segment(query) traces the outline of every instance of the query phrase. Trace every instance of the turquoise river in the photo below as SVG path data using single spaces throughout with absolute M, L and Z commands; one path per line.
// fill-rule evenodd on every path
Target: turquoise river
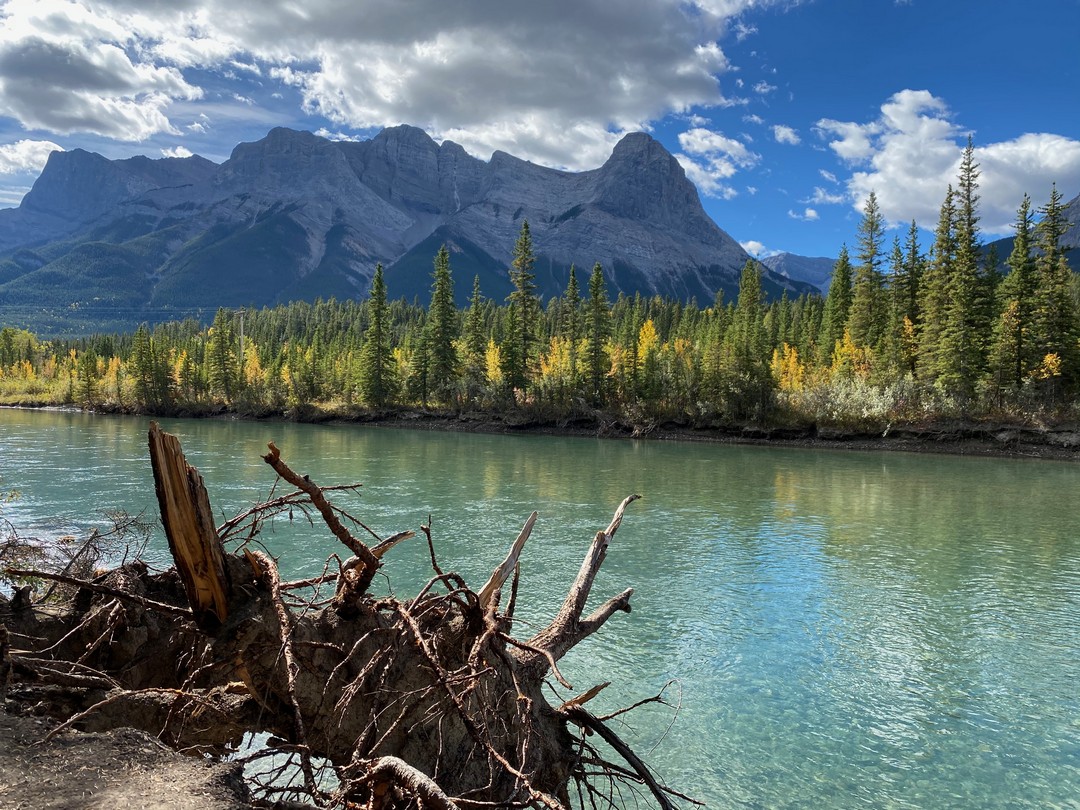
M 383 536 L 431 520 L 440 563 L 479 588 L 534 508 L 541 515 L 524 556 L 517 634 L 527 635 L 556 609 L 592 537 L 625 495 L 640 492 L 611 548 L 594 593 L 598 600 L 633 586 L 632 614 L 620 614 L 569 655 L 562 670 L 578 692 L 610 679 L 594 708 L 604 712 L 662 691 L 677 708 L 649 705 L 616 727 L 671 785 L 717 808 L 1080 808 L 1080 533 L 1077 521 L 1080 465 L 1060 462 L 528 436 L 495 436 L 332 425 L 162 420 L 204 475 L 215 510 L 230 515 L 269 494 L 274 475 L 258 456 L 273 439 L 291 464 L 322 485 L 362 482 L 361 495 L 342 504 Z M 0 489 L 20 491 L 1 513 L 25 535 L 45 539 L 98 526 L 105 507 L 156 514 L 144 419 L 41 411 L 0 410 Z M 289 578 L 317 574 L 337 547 L 330 534 L 297 518 L 268 527 L 261 539 Z M 378 586 L 408 597 L 429 578 L 426 547 L 411 540 L 393 551 Z M 165 564 L 164 538 L 156 538 L 148 557 Z

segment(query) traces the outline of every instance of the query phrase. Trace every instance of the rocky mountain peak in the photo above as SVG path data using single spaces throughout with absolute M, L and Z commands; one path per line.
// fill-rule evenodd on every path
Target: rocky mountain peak
M 615 147 L 611 156 L 601 168 L 596 204 L 614 215 L 685 227 L 687 215 L 691 214 L 695 220 L 707 220 L 695 187 L 687 178 L 681 165 L 662 145 L 646 133 L 639 132 L 625 135 Z
M 99 154 L 79 149 L 53 152 L 30 192 L 24 198 L 21 207 L 28 211 L 49 214 L 71 222 L 84 222 L 95 218 L 111 208 L 155 189 L 205 183 L 217 169 L 217 165 L 199 156 L 153 160 L 143 156 L 111 161 Z

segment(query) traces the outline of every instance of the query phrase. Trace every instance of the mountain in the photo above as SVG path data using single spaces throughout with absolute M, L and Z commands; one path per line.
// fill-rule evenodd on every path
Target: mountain
M 1065 221 L 1069 223 L 1069 227 L 1061 237 L 1060 244 L 1067 249 L 1075 249 L 1080 248 L 1080 194 L 1064 207 L 1063 214 Z M 1072 265 L 1074 268 L 1078 266 L 1074 263 Z
M 1080 194 L 1065 205 L 1062 212 L 1064 220 L 1069 225 L 1059 240 L 1059 244 L 1064 250 L 1065 256 L 1071 268 L 1075 271 L 1080 271 Z M 1013 249 L 1013 237 L 1006 237 L 987 244 L 983 250 L 984 254 L 992 248 L 997 251 L 1001 272 L 1009 272 L 1006 262 Z
M 362 142 L 337 142 L 279 127 L 257 142 L 239 144 L 220 166 L 201 157 L 112 160 L 81 150 L 54 153 L 19 208 L 0 210 L 0 320 L 50 332 L 129 328 L 132 324 L 193 315 L 206 318 L 219 306 L 263 306 L 296 299 L 364 297 L 377 262 L 384 264 L 390 296 L 429 300 L 433 256 L 442 243 L 449 247 L 458 303 L 464 303 L 478 274 L 484 294 L 501 302 L 510 290 L 507 268 L 523 220 L 529 221 L 536 255 L 537 285 L 544 298 L 562 294 L 573 263 L 582 283 L 596 261 L 602 264 L 610 293 L 661 295 L 709 303 L 720 289 L 732 301 L 747 253 L 705 214 L 696 191 L 676 159 L 646 133 L 627 134 L 603 166 L 579 174 L 541 167 L 499 151 L 483 162 L 452 142 L 435 143 L 422 129 L 398 125 Z M 765 269 L 762 286 L 769 295 L 812 291 L 811 285 Z
M 763 265 L 774 272 L 793 281 L 807 283 L 816 287 L 824 293 L 828 290 L 836 259 L 823 257 L 806 257 L 788 253 L 780 253 L 760 260 Z

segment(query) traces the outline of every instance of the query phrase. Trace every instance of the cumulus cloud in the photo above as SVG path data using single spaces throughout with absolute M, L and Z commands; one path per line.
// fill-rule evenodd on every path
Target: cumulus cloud
M 788 216 L 793 219 L 804 221 L 815 221 L 819 219 L 819 214 L 814 208 L 806 207 L 802 213 L 791 210 L 788 211 Z
M 818 205 L 825 204 L 840 204 L 848 201 L 848 194 L 832 193 L 821 187 L 814 187 L 813 193 L 805 202 Z
M 0 174 L 8 175 L 13 174 L 39 173 L 44 166 L 50 154 L 54 151 L 63 151 L 62 147 L 50 141 L 21 140 L 15 143 L 0 145 Z
M 162 155 L 167 158 L 185 158 L 190 157 L 194 154 L 188 149 L 182 145 L 178 145 L 171 148 L 161 150 Z
M 798 145 L 801 141 L 800 137 L 795 129 L 789 126 L 783 125 L 776 125 L 772 127 L 773 135 L 776 141 L 781 144 Z
M 856 169 L 847 182 L 848 197 L 859 212 L 870 192 L 875 191 L 883 215 L 892 225 L 913 220 L 930 229 L 935 225 L 949 183 L 955 185 L 967 132 L 953 120 L 946 102 L 926 91 L 904 90 L 893 95 L 881 108 L 881 116 L 866 123 L 820 120 L 816 129 L 839 157 Z M 1062 136 L 1043 133 L 1029 133 L 1007 141 L 975 145 L 975 160 L 980 166 L 979 184 L 981 228 L 989 234 L 1008 234 L 1024 192 L 1030 194 L 1034 200 L 1045 199 L 1053 182 L 1065 189 L 1080 188 L 1080 141 Z
M 749 254 L 756 257 L 760 257 L 771 253 L 764 244 L 756 240 L 749 240 L 744 242 L 740 242 L 740 246 Z
M 337 126 L 355 131 L 406 122 L 426 128 L 435 137 L 451 137 L 482 158 L 499 148 L 541 162 L 577 169 L 595 167 L 622 133 L 671 115 L 731 104 L 720 84 L 730 65 L 717 40 L 749 36 L 753 29 L 738 18 L 749 8 L 788 4 L 794 0 L 669 0 L 553 0 L 545 4 L 446 3 L 441 0 L 373 0 L 349 5 L 336 0 L 180 0 L 170 3 L 129 0 L 7 0 L 0 11 L 0 112 L 27 127 L 67 133 L 80 131 L 134 142 L 159 133 L 177 133 L 171 117 L 178 102 L 199 100 L 205 89 L 195 83 L 210 75 L 290 85 L 299 94 L 305 111 L 323 116 Z
M 683 152 L 676 156 L 691 180 L 702 194 L 729 200 L 738 193 L 726 182 L 740 170 L 752 168 L 760 162 L 761 156 L 751 151 L 743 142 L 726 136 L 722 133 L 702 128 L 695 128 L 679 134 L 679 142 Z
M 776 90 L 776 86 L 771 84 L 764 80 L 762 80 L 754 84 L 753 91 L 761 95 L 766 95 Z
M 18 120 L 24 127 L 62 133 L 87 132 L 121 140 L 140 141 L 158 132 L 176 132 L 165 112 L 172 101 L 200 99 L 203 91 L 189 83 L 175 66 L 157 64 L 141 56 L 132 35 L 118 18 L 92 12 L 84 5 L 74 2 L 39 3 L 32 0 L 10 0 L 3 6 L 0 30 L 0 114 Z

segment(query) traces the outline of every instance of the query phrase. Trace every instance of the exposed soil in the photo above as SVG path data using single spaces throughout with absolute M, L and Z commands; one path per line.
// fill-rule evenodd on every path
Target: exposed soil
M 53 725 L 53 720 L 0 712 L 0 809 L 5 810 L 44 810 L 51 807 L 66 810 L 231 810 L 249 807 L 239 765 L 217 763 L 177 753 L 148 734 L 128 728 L 99 733 L 65 731 L 47 741 L 41 742 Z

